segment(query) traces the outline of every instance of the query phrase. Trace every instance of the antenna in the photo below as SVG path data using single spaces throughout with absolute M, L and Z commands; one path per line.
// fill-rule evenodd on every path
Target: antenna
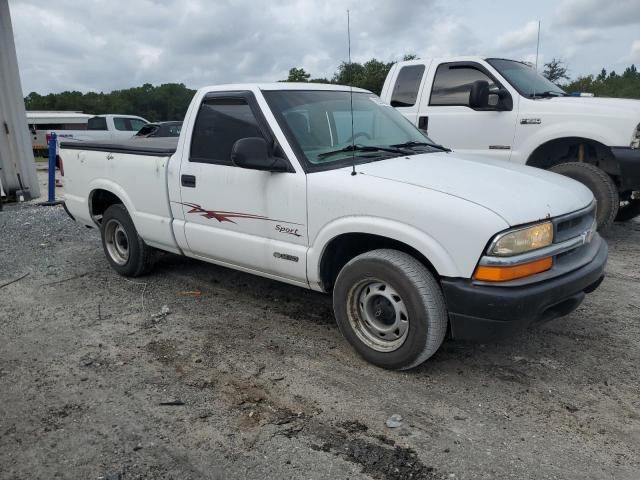
M 538 72 L 538 61 L 539 55 L 540 35 L 540 30 L 541 22 L 539 19 L 538 23 L 537 44 L 536 49 L 536 53 L 535 68 L 537 74 Z M 533 99 L 535 99 L 535 83 L 534 81 L 533 90 Z
M 350 105 L 351 125 L 352 161 L 352 170 L 351 174 L 352 176 L 356 175 L 355 162 L 355 143 L 354 124 L 353 101 L 353 93 L 352 78 L 353 72 L 351 60 L 351 52 L 350 29 L 350 12 L 347 8 L 347 22 L 348 44 L 348 61 L 349 75 L 350 97 Z

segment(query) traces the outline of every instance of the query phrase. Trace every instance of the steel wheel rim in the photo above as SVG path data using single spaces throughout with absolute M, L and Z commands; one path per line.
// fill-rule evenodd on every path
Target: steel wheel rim
M 389 283 L 376 279 L 366 279 L 357 284 L 349 291 L 349 322 L 357 337 L 366 345 L 374 350 L 381 352 L 391 352 L 400 348 L 407 338 L 409 327 L 409 316 L 407 307 L 399 293 Z
M 120 222 L 115 219 L 110 219 L 105 226 L 105 244 L 110 257 L 117 265 L 125 265 L 129 258 L 129 240 L 126 231 Z

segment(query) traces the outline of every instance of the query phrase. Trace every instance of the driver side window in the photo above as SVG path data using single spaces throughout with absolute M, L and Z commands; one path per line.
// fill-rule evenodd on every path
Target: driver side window
M 243 98 L 212 98 L 204 101 L 200 108 L 193 130 L 190 156 L 190 162 L 231 165 L 231 153 L 234 143 L 239 139 L 251 137 L 260 137 L 264 138 L 259 127 L 258 122 L 249 104 Z
M 493 91 L 497 87 L 493 79 L 480 70 L 470 65 L 466 64 L 445 63 L 438 66 L 433 83 L 429 106 L 469 106 L 469 96 L 473 82 L 483 80 L 489 82 L 489 89 Z

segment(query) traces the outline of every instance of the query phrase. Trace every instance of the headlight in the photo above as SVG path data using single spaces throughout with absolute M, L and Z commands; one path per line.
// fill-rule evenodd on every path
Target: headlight
M 544 222 L 532 226 L 511 231 L 499 235 L 493 240 L 486 254 L 493 256 L 511 256 L 539 249 L 551 245 L 553 241 L 553 226 L 551 222 Z
M 640 125 L 639 123 L 635 130 L 630 144 L 631 148 L 640 148 Z

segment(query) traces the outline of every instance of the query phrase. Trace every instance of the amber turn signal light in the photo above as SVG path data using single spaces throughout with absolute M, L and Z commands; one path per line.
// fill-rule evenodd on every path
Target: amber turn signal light
M 549 270 L 553 266 L 553 261 L 552 257 L 547 257 L 541 259 L 526 263 L 513 266 L 489 266 L 479 265 L 476 269 L 474 275 L 475 280 L 491 282 L 502 282 L 522 278 Z

